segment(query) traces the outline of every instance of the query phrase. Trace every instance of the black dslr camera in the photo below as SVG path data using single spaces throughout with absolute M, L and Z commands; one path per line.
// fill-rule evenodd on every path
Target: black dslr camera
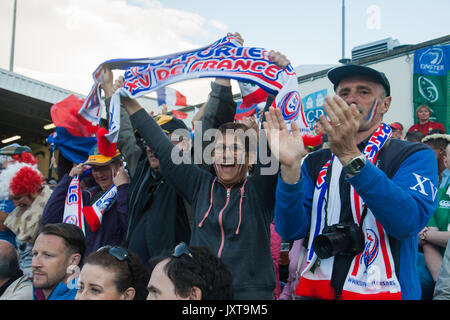
M 322 233 L 315 237 L 313 241 L 313 249 L 314 251 L 320 259 L 326 259 L 336 255 L 343 255 L 354 256 L 361 252 L 364 248 L 365 241 L 364 240 L 364 235 L 361 229 L 358 225 L 353 223 L 349 224 L 336 224 L 331 226 L 327 226 L 323 229 Z

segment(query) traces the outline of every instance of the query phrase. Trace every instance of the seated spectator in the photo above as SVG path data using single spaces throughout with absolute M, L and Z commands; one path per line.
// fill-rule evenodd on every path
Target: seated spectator
M 425 136 L 428 135 L 429 131 L 434 129 L 438 129 L 442 130 L 442 133 L 446 133 L 444 126 L 440 123 L 438 122 L 434 122 L 429 120 L 431 113 L 431 109 L 426 105 L 421 105 L 417 108 L 416 112 L 416 116 L 419 122 L 415 124 L 408 129 L 408 132 L 417 131 L 418 131 L 422 132 Z
M 123 162 L 118 151 L 114 157 L 105 157 L 99 153 L 96 146 L 90 152 L 89 158 L 86 162 L 73 167 L 69 174 L 64 175 L 58 184 L 44 209 L 42 220 L 42 224 L 56 223 L 63 222 L 66 195 L 72 179 L 76 174 L 80 178 L 90 166 L 91 174 L 97 185 L 82 191 L 83 206 L 91 206 L 113 186 L 113 184 L 117 186 L 117 197 L 110 204 L 104 213 L 100 226 L 95 230 L 91 230 L 95 228 L 85 221 L 86 241 L 86 256 L 95 251 L 99 248 L 106 245 L 120 245 L 125 235 L 128 221 L 128 207 L 127 196 L 129 180 L 128 174 L 123 167 Z
M 447 145 L 450 143 L 450 135 L 444 134 L 432 134 L 428 135 L 422 139 L 422 143 L 429 145 L 435 153 L 437 161 L 438 167 L 439 180 L 440 184 L 439 187 L 441 187 L 442 177 L 443 172 L 446 168 L 445 160 L 446 150 Z
M 85 238 L 81 229 L 74 225 L 62 223 L 44 225 L 34 243 L 32 253 L 33 257 L 32 262 L 34 297 L 37 300 L 74 300 L 77 291 L 76 287 L 69 282 L 72 271 L 79 266 L 86 248 L 85 242 Z
M 27 276 L 31 278 L 31 261 L 32 257 L 31 252 L 34 241 L 41 225 L 41 220 L 43 212 L 43 208 L 50 197 L 52 192 L 50 188 L 43 184 L 43 177 L 37 166 L 37 160 L 31 153 L 23 152 L 19 155 L 13 155 L 13 162 L 8 164 L 7 168 L 0 173 L 0 198 L 8 198 L 12 201 L 15 208 L 6 218 L 3 223 L 6 228 L 15 234 L 16 242 L 20 256 L 20 268 Z
M 419 233 L 420 240 L 423 250 L 423 254 L 419 252 L 418 261 L 418 267 L 422 290 L 422 299 L 427 300 L 431 300 L 433 296 L 433 292 L 448 241 L 450 238 L 450 215 L 449 211 L 450 205 L 450 198 L 449 194 L 450 186 L 447 182 L 445 185 L 441 186 L 438 192 L 438 206 L 427 226 Z M 448 143 L 445 149 L 446 155 L 442 158 L 448 170 L 450 166 L 450 143 Z
M 447 245 L 440 270 L 438 276 L 435 287 L 434 291 L 433 300 L 450 300 L 450 241 L 448 241 Z
M 146 287 L 150 276 L 149 272 L 145 268 L 137 255 L 121 247 L 106 246 L 90 254 L 86 259 L 78 280 L 78 291 L 75 300 L 145 300 L 147 296 L 148 292 Z
M 205 247 L 188 247 L 186 243 L 181 243 L 175 247 L 172 255 L 154 259 L 153 261 L 155 265 L 148 283 L 148 295 L 147 300 L 229 300 L 233 299 L 233 293 L 232 276 L 226 265 Z
M 411 131 L 406 133 L 405 138 L 406 141 L 415 142 L 421 143 L 421 141 L 425 136 L 422 132 L 418 131 Z
M 428 132 L 427 136 L 434 134 L 445 134 L 445 131 L 441 129 L 437 128 L 435 129 L 433 129 Z
M 403 139 L 403 125 L 399 122 L 395 122 L 389 125 L 392 129 L 392 138 L 401 139 Z
M 15 234 L 4 225 L 4 222 L 8 216 L 15 208 L 13 202 L 7 196 L 4 198 L 0 198 L 0 239 L 6 240 L 12 243 L 15 248 L 17 248 L 16 239 Z M 13 156 L 19 155 L 23 152 L 29 152 L 32 150 L 26 146 L 21 146 L 16 143 L 9 145 L 4 147 L 0 149 L 0 172 L 7 168 L 8 164 L 14 162 Z
M 0 300 L 33 300 L 33 294 L 32 285 L 27 276 L 23 274 L 19 267 L 19 257 L 18 253 L 14 247 L 10 242 L 4 240 L 0 240 Z

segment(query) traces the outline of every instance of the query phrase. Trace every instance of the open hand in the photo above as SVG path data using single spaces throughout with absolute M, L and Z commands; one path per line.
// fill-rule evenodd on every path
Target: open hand
M 265 112 L 266 120 L 263 124 L 268 140 L 272 152 L 282 165 L 289 167 L 293 167 L 299 165 L 302 159 L 306 154 L 299 129 L 295 122 L 292 122 L 291 127 L 292 133 L 288 130 L 280 109 L 277 109 L 270 107 L 268 112 Z

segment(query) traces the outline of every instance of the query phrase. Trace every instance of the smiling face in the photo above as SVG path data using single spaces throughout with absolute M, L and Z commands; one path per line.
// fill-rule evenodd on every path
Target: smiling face
M 91 168 L 92 176 L 95 181 L 100 187 L 103 191 L 107 190 L 112 186 L 113 182 L 113 167 L 112 169 L 113 164 L 108 164 L 110 165 L 102 166 L 92 165 L 92 170 Z
M 247 174 L 248 170 L 248 157 L 243 142 L 237 135 L 231 134 L 221 134 L 215 144 L 213 152 L 213 160 L 215 171 L 220 182 L 227 186 L 231 186 L 243 180 Z
M 14 206 L 22 208 L 24 210 L 26 210 L 30 208 L 34 200 L 37 196 L 37 194 L 32 194 L 28 195 L 20 194 L 22 195 L 10 196 L 10 200 L 13 201 Z
M 382 85 L 373 81 L 369 78 L 361 76 L 351 76 L 340 81 L 336 89 L 336 94 L 340 96 L 348 105 L 355 104 L 360 114 L 360 121 L 359 132 L 373 131 L 380 123 L 384 115 L 389 109 L 391 101 L 391 97 L 386 97 L 385 91 Z

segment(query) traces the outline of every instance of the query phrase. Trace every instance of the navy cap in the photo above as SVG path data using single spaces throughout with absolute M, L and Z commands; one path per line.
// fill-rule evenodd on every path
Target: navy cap
M 390 85 L 388 80 L 384 73 L 376 70 L 369 67 L 353 64 L 348 64 L 336 67 L 330 70 L 327 75 L 329 79 L 334 85 L 334 91 L 341 80 L 349 77 L 356 76 L 365 76 L 371 79 L 375 82 L 381 84 L 385 88 L 387 96 L 390 96 Z

